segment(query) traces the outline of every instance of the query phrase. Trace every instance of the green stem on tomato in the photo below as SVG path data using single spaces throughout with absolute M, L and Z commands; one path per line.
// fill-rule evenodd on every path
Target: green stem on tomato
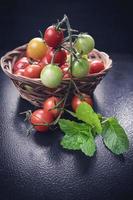
M 54 53 L 51 60 L 51 64 L 54 64 L 54 61 L 56 53 L 60 50 L 59 49 L 58 47 L 54 52 Z
M 64 98 L 63 105 L 63 107 L 59 115 L 53 123 L 52 125 L 56 125 L 61 117 L 62 113 L 63 115 L 65 105 L 70 92 L 72 82 L 70 80 L 67 92 Z
M 68 48 L 62 45 L 61 46 L 62 48 L 72 53 L 73 57 L 74 56 L 77 60 L 78 58 L 75 52 Z
M 61 109 L 61 107 L 58 107 L 63 103 L 64 99 L 63 97 L 55 106 L 48 110 L 50 111 L 56 109 Z
M 75 80 L 71 80 L 74 86 L 76 91 L 77 91 L 78 94 L 82 95 L 75 82 L 73 81 Z
M 41 30 L 38 31 L 42 39 L 44 40 L 43 34 Z
M 69 40 L 69 36 L 65 38 L 64 39 L 62 43 L 63 44 Z M 71 37 L 73 38 L 77 38 L 79 36 L 76 34 L 72 34 Z M 71 30 L 71 29 L 70 28 L 70 30 Z
M 59 22 L 58 23 L 56 27 L 57 30 L 59 30 L 59 28 L 64 24 L 62 23 L 66 22 L 66 16 L 64 15 L 63 19 Z
M 70 63 L 70 70 L 72 74 L 72 52 L 73 48 L 72 41 L 72 37 L 71 28 L 68 17 L 65 15 L 64 16 L 66 20 L 66 23 L 68 34 L 70 45 L 71 52 L 70 53 L 70 60 L 69 65 Z
M 60 24 L 63 22 L 63 23 L 66 22 L 67 29 L 70 45 L 70 59 L 69 63 L 70 67 L 70 71 L 72 72 L 72 53 L 73 49 L 72 42 L 72 37 L 71 28 L 68 17 L 65 15 L 64 16 L 64 17 Z M 72 84 L 72 78 L 71 76 L 70 80 L 67 92 L 64 98 L 63 107 L 64 108 L 68 97 L 69 95 Z M 62 110 L 57 118 L 54 122 L 53 124 L 55 124 L 53 125 L 57 124 L 61 116 L 64 111 L 64 109 L 62 109 Z

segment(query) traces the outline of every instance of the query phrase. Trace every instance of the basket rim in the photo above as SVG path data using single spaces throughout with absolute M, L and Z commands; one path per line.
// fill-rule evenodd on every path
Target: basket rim
M 13 60 L 13 56 L 14 57 L 18 57 L 17 54 L 21 54 L 22 51 L 25 51 L 27 44 L 25 44 L 23 45 L 18 47 L 6 53 L 5 55 L 1 57 L 0 61 L 1 67 L 5 74 L 9 76 L 11 79 L 18 80 L 24 82 L 28 82 L 35 83 L 41 85 L 42 85 L 40 78 L 30 78 L 22 76 L 19 75 L 19 76 L 12 73 L 12 68 L 13 64 L 12 65 L 11 60 Z M 99 72 L 100 73 L 88 74 L 86 77 L 82 78 L 77 78 L 73 77 L 73 80 L 77 80 L 84 81 L 85 78 L 91 78 L 99 76 L 102 74 L 104 74 L 112 68 L 112 60 L 107 53 L 98 50 L 96 49 L 91 50 L 96 54 L 101 57 L 101 60 L 105 61 L 103 62 L 107 61 L 107 63 L 103 63 L 107 65 L 105 65 L 105 69 Z M 62 81 L 63 82 L 69 81 L 71 79 L 69 78 L 63 78 Z M 11 65 L 10 68 L 11 70 L 10 70 L 5 67 L 9 65 Z M 8 65 L 6 61 L 6 60 L 8 60 Z M 14 56 L 13 55 L 14 53 Z

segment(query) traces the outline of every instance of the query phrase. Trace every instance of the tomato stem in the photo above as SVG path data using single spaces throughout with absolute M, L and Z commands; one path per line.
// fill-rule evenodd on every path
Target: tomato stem
M 75 89 L 77 92 L 77 93 L 81 95 L 81 93 L 76 84 L 74 80 L 71 80 L 73 85 L 74 85 Z
M 70 66 L 70 70 L 72 73 L 72 54 L 73 48 L 72 41 L 72 37 L 71 28 L 68 17 L 65 15 L 64 16 L 65 20 L 66 18 L 66 23 L 68 35 L 69 39 L 71 52 L 70 53 L 70 63 L 69 61 Z
M 60 100 L 55 106 L 48 110 L 50 111 L 56 109 L 60 109 L 62 108 L 58 106 L 61 106 L 62 102 L 63 104 L 64 99 L 64 98 Z
M 69 40 L 69 36 L 65 38 L 64 39 L 63 41 L 62 44 L 68 41 Z M 71 36 L 72 38 L 75 37 L 73 38 L 80 36 L 76 34 L 72 34 Z M 70 30 L 72 30 L 71 28 Z
M 68 17 L 65 15 L 64 16 L 64 17 L 62 21 L 60 21 L 62 22 L 58 24 L 58 26 L 65 22 L 66 22 L 67 29 L 69 42 L 70 44 L 70 51 L 69 49 L 70 54 L 70 58 L 69 63 L 71 74 L 72 74 L 72 64 L 73 62 L 72 57 L 73 55 L 77 58 L 76 54 L 73 47 L 72 40 L 72 31 L 69 21 Z M 68 97 L 71 89 L 72 85 L 73 84 L 76 90 L 79 94 L 81 94 L 78 88 L 75 83 L 72 79 L 72 77 L 71 75 L 70 80 L 67 92 L 64 98 L 63 108 L 56 120 L 55 120 L 53 124 L 55 124 L 53 125 L 57 124 L 61 116 L 64 111 L 64 108 Z M 77 36 L 76 34 L 75 36 Z
M 58 31 L 59 29 L 63 24 L 65 21 L 66 23 L 66 16 L 65 14 L 63 18 L 60 22 L 58 21 L 56 28 Z
M 53 125 L 56 125 L 61 117 L 64 111 L 64 108 L 68 97 L 70 92 L 72 82 L 70 80 L 67 92 L 64 98 L 63 105 L 62 109 L 59 115 L 53 123 Z
M 54 53 L 51 60 L 51 64 L 54 64 L 54 61 L 56 53 L 60 50 L 59 49 L 58 47 L 54 52 Z
M 42 39 L 44 40 L 43 34 L 41 30 L 38 31 Z

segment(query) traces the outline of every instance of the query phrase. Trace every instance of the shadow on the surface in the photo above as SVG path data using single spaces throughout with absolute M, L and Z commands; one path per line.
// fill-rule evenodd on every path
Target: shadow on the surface
M 26 114 L 21 114 L 19 113 L 24 112 L 28 110 L 32 110 L 32 112 L 35 108 L 36 107 L 32 105 L 28 102 L 20 97 L 19 97 L 17 102 L 16 109 L 14 113 L 13 124 L 14 124 L 14 128 L 16 131 L 16 133 L 27 135 L 28 133 L 28 131 L 30 127 L 30 125 L 28 121 L 24 121 L 26 117 Z
M 124 155 L 123 154 L 119 155 L 116 155 L 112 153 L 114 157 L 115 158 L 119 161 L 124 163 L 126 161 Z
M 82 152 L 78 150 L 71 150 L 63 149 L 63 146 L 62 148 L 60 144 L 59 148 L 62 153 L 63 153 L 63 157 L 69 156 L 73 159 L 70 159 L 73 164 L 75 167 L 75 173 L 82 175 L 83 175 L 87 174 L 89 170 L 91 170 L 95 164 L 96 160 L 96 154 L 92 157 L 87 156 Z
M 39 146 L 43 148 L 47 147 L 51 147 L 49 149 L 49 158 L 52 160 L 53 164 L 59 164 L 64 163 L 65 158 L 67 157 L 67 162 L 69 162 L 69 157 L 70 155 L 71 166 L 72 164 L 75 168 L 75 173 L 83 175 L 87 173 L 94 165 L 96 160 L 96 156 L 94 156 L 91 158 L 86 156 L 80 151 L 74 151 L 63 149 L 60 144 L 61 137 L 63 136 L 58 127 L 55 131 L 52 131 L 50 130 L 44 133 L 35 132 L 31 133 L 32 138 L 31 139 Z M 16 113 L 17 117 L 14 120 L 15 125 L 17 122 L 17 132 L 21 133 L 25 133 L 29 126 L 28 122 L 24 122 L 25 115 L 19 115 L 19 113 L 29 110 L 35 110 L 35 106 L 32 105 L 25 100 L 21 98 L 19 98 L 17 106 Z M 72 119 L 71 115 L 67 113 L 62 117 Z
M 57 141 L 57 135 L 53 133 L 55 132 L 48 130 L 47 132 L 43 133 L 35 132 L 33 136 L 33 139 L 36 144 L 40 146 L 50 146 L 55 142 Z
M 35 106 L 30 103 L 29 102 L 25 100 L 20 97 L 19 98 L 17 104 L 16 114 L 18 115 L 22 112 L 29 110 L 35 110 Z
M 92 157 L 88 157 L 84 154 L 82 152 L 78 152 L 75 156 L 75 163 L 77 172 L 82 175 L 88 174 L 89 171 L 91 171 L 91 168 L 92 170 L 96 162 L 96 154 Z

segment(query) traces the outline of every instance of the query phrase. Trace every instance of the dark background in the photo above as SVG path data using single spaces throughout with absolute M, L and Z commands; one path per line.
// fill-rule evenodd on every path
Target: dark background
M 0 57 L 6 52 L 16 47 L 28 42 L 31 38 L 38 36 L 38 29 L 44 30 L 48 26 L 55 22 L 58 17 L 60 20 L 65 12 L 70 19 L 72 27 L 86 33 L 86 31 L 94 37 L 96 42 L 96 48 L 108 52 L 113 61 L 113 68 L 95 90 L 93 99 L 95 110 L 105 116 L 116 116 L 128 134 L 130 145 L 129 151 L 123 155 L 119 156 L 114 155 L 104 147 L 102 140 L 99 136 L 96 141 L 97 145 L 97 152 L 93 158 L 89 158 L 85 156 L 80 152 L 67 151 L 61 148 L 59 144 L 62 134 L 59 130 L 53 133 L 43 134 L 33 133 L 30 137 L 26 137 L 26 133 L 28 125 L 23 121 L 25 119 L 19 113 L 29 109 L 35 109 L 29 103 L 21 99 L 18 92 L 13 85 L 8 77 L 0 69 L 0 200 L 133 200 L 133 103 L 133 48 L 133 32 L 132 28 L 133 14 L 131 1 L 118 1 L 82 0 L 78 1 L 74 0 L 68 1 L 58 0 L 54 1 L 48 0 L 26 0 L 13 0 L 9 1 L 5 0 L 0 0 Z
M 38 36 L 38 30 L 44 30 L 48 26 L 56 22 L 57 19 L 61 19 L 64 13 L 66 13 L 70 19 L 71 24 L 73 28 L 77 29 L 82 32 L 87 32 L 92 35 L 95 39 L 97 48 L 103 50 L 107 52 L 133 52 L 132 48 L 133 44 L 132 36 L 133 38 L 132 23 L 133 17 L 132 6 L 131 1 L 127 0 L 121 1 L 123 0 L 79 0 L 81 1 L 75 0 L 58 0 L 54 1 L 48 0 L 20 0 L 14 0 L 10 1 L 4 0 L 0 0 L 0 30 L 1 34 L 0 45 L 1 49 L 8 50 L 14 48 L 27 42 L 32 38 Z

